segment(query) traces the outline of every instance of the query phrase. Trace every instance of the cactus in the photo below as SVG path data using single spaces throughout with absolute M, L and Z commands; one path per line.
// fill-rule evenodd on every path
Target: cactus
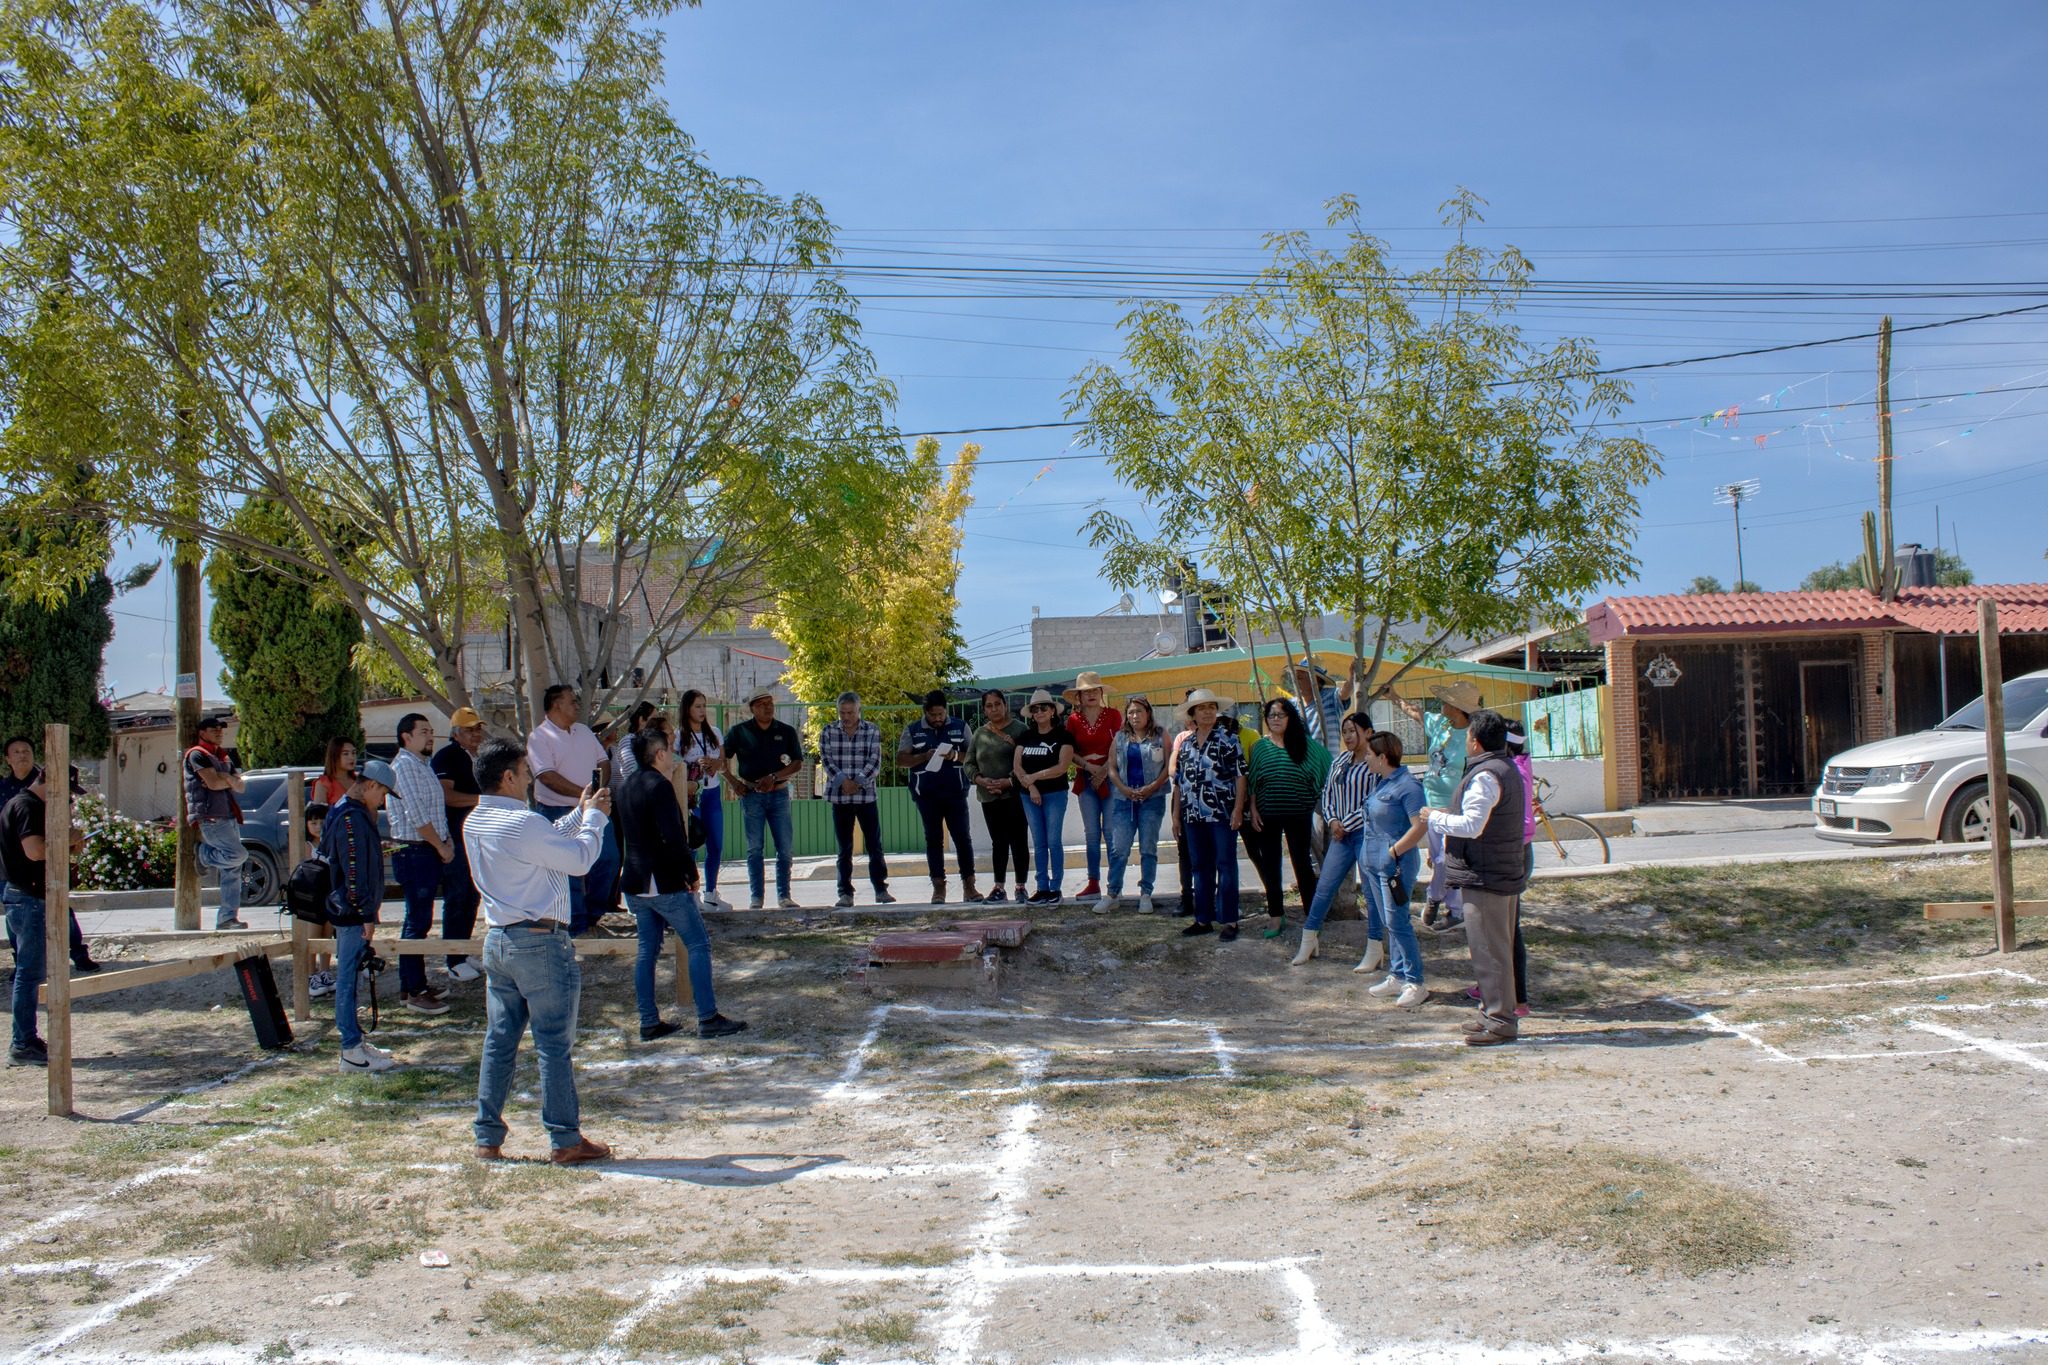
M 1864 545 L 1859 564 L 1861 579 L 1866 590 L 1887 600 L 1898 591 L 1902 577 L 1901 566 L 1895 562 L 1886 566 L 1880 558 L 1876 514 L 1867 511 L 1863 518 Z

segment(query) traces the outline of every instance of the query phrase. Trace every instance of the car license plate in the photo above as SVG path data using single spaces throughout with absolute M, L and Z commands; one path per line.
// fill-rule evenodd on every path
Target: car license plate
M 1816 801 L 1817 812 L 1820 816 L 1831 818 L 1836 817 L 1836 804 L 1833 800 L 1821 799 Z

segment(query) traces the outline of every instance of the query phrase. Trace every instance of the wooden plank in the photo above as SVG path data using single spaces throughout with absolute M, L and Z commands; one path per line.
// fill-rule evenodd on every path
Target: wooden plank
M 2017 934 L 2013 909 L 2014 891 L 2010 824 L 2008 819 L 2009 789 L 2005 747 L 2005 717 L 2002 693 L 2002 664 L 1996 600 L 1988 595 L 1980 599 L 1980 650 L 1985 706 L 1985 728 L 1988 765 L 1993 894 L 1999 952 L 2010 953 L 2017 950 Z
M 380 956 L 423 956 L 432 957 L 453 954 L 461 956 L 481 956 L 484 940 L 475 938 L 462 940 L 380 938 L 373 941 Z M 587 936 L 573 940 L 578 956 L 629 956 L 638 952 L 637 938 L 591 938 Z
M 1997 901 L 1926 903 L 1923 908 L 1924 918 L 1928 921 L 1994 918 L 2001 912 Z M 2048 899 L 2012 902 L 2012 913 L 2018 917 L 2031 917 L 2048 916 Z
M 674 968 L 674 989 L 675 1003 L 683 1013 L 684 1023 L 694 1020 L 697 1016 L 694 1006 L 694 997 L 687 966 L 687 951 L 679 934 L 674 936 L 673 960 Z
M 102 995 L 133 987 L 162 983 L 225 968 L 244 958 L 256 956 L 280 957 L 291 953 L 292 941 L 286 938 L 278 938 L 264 943 L 243 945 L 230 950 L 117 971 L 108 971 L 69 983 L 72 999 Z
M 45 795 L 45 918 L 47 1020 L 46 1024 L 48 1112 L 55 1116 L 68 1116 L 73 1113 L 71 1001 L 71 962 L 69 954 L 69 888 L 71 861 L 71 814 L 69 725 L 54 722 L 46 727 L 44 750 Z

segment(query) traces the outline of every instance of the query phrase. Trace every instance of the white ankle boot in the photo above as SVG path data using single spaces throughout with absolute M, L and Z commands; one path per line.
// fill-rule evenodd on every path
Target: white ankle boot
M 1319 930 L 1303 930 L 1300 946 L 1297 953 L 1290 963 L 1291 967 L 1304 965 L 1319 955 Z
M 1353 969 L 1356 973 L 1371 973 L 1385 967 L 1388 962 L 1386 948 L 1383 940 L 1371 939 L 1361 960 Z

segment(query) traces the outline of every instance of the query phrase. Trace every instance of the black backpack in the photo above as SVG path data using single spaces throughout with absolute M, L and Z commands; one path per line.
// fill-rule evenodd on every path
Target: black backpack
M 329 924 L 328 901 L 334 889 L 334 870 L 326 860 L 315 854 L 307 857 L 292 869 L 286 884 L 285 905 L 294 917 L 316 925 Z

